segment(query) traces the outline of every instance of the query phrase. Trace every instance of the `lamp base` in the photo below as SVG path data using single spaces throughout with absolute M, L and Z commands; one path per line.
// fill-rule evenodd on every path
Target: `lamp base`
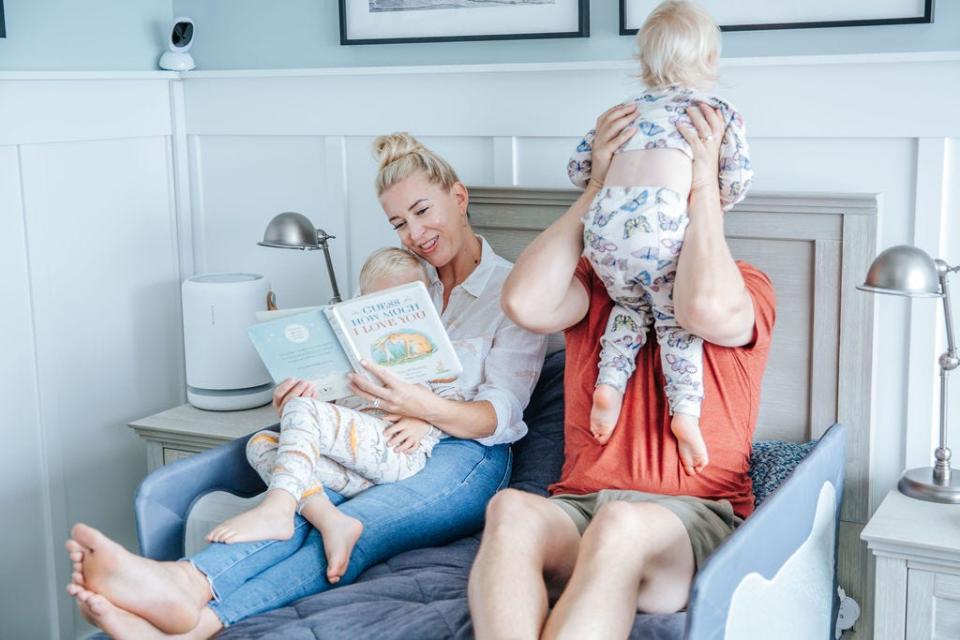
M 934 483 L 933 467 L 913 468 L 905 472 L 898 483 L 898 488 L 901 493 L 913 498 L 928 501 L 944 503 L 960 504 L 960 470 L 951 470 L 949 483 L 945 485 Z

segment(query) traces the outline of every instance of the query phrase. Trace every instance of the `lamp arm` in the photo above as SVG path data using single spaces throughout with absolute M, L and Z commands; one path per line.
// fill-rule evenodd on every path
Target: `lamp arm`
M 942 294 L 946 328 L 947 351 L 944 360 L 948 362 L 941 362 L 941 366 L 949 370 L 957 367 L 958 354 L 954 331 L 954 327 L 952 315 L 950 292 L 948 284 L 948 275 L 953 271 L 960 270 L 960 266 L 956 267 L 942 269 L 939 276 Z M 951 364 L 953 366 L 945 366 Z

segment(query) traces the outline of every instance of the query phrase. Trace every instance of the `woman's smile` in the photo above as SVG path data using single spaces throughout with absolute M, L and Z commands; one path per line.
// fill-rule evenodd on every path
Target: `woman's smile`
M 439 235 L 434 235 L 424 242 L 418 244 L 417 247 L 422 255 L 427 255 L 435 251 L 439 243 Z

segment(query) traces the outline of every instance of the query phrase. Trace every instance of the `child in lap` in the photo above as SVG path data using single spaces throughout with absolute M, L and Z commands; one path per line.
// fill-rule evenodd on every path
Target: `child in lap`
M 265 500 L 252 509 L 224 522 L 209 533 L 207 539 L 212 542 L 233 543 L 288 538 L 293 534 L 294 516 L 297 510 L 321 532 L 329 565 L 346 567 L 353 546 L 362 531 L 360 522 L 343 514 L 332 505 L 322 489 L 327 487 L 349 498 L 374 485 L 404 480 L 422 470 L 435 445 L 445 434 L 435 427 L 415 418 L 403 418 L 402 430 L 390 429 L 398 421 L 364 399 L 352 396 L 331 403 L 300 396 L 290 400 L 283 407 L 279 433 L 264 430 L 250 438 L 247 447 L 247 459 L 269 487 Z M 360 277 L 361 293 L 366 294 L 419 280 L 428 283 L 427 274 L 416 257 L 403 249 L 389 248 L 374 252 L 364 265 Z M 455 379 L 432 381 L 426 385 L 438 396 L 455 400 L 462 399 Z

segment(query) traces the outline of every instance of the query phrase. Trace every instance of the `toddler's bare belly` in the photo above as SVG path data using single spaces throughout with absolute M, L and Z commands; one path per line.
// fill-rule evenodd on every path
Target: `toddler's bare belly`
M 615 154 L 605 180 L 605 186 L 663 186 L 678 192 L 685 201 L 690 191 L 692 176 L 692 162 L 682 151 L 675 149 L 651 149 L 649 150 L 632 150 Z

